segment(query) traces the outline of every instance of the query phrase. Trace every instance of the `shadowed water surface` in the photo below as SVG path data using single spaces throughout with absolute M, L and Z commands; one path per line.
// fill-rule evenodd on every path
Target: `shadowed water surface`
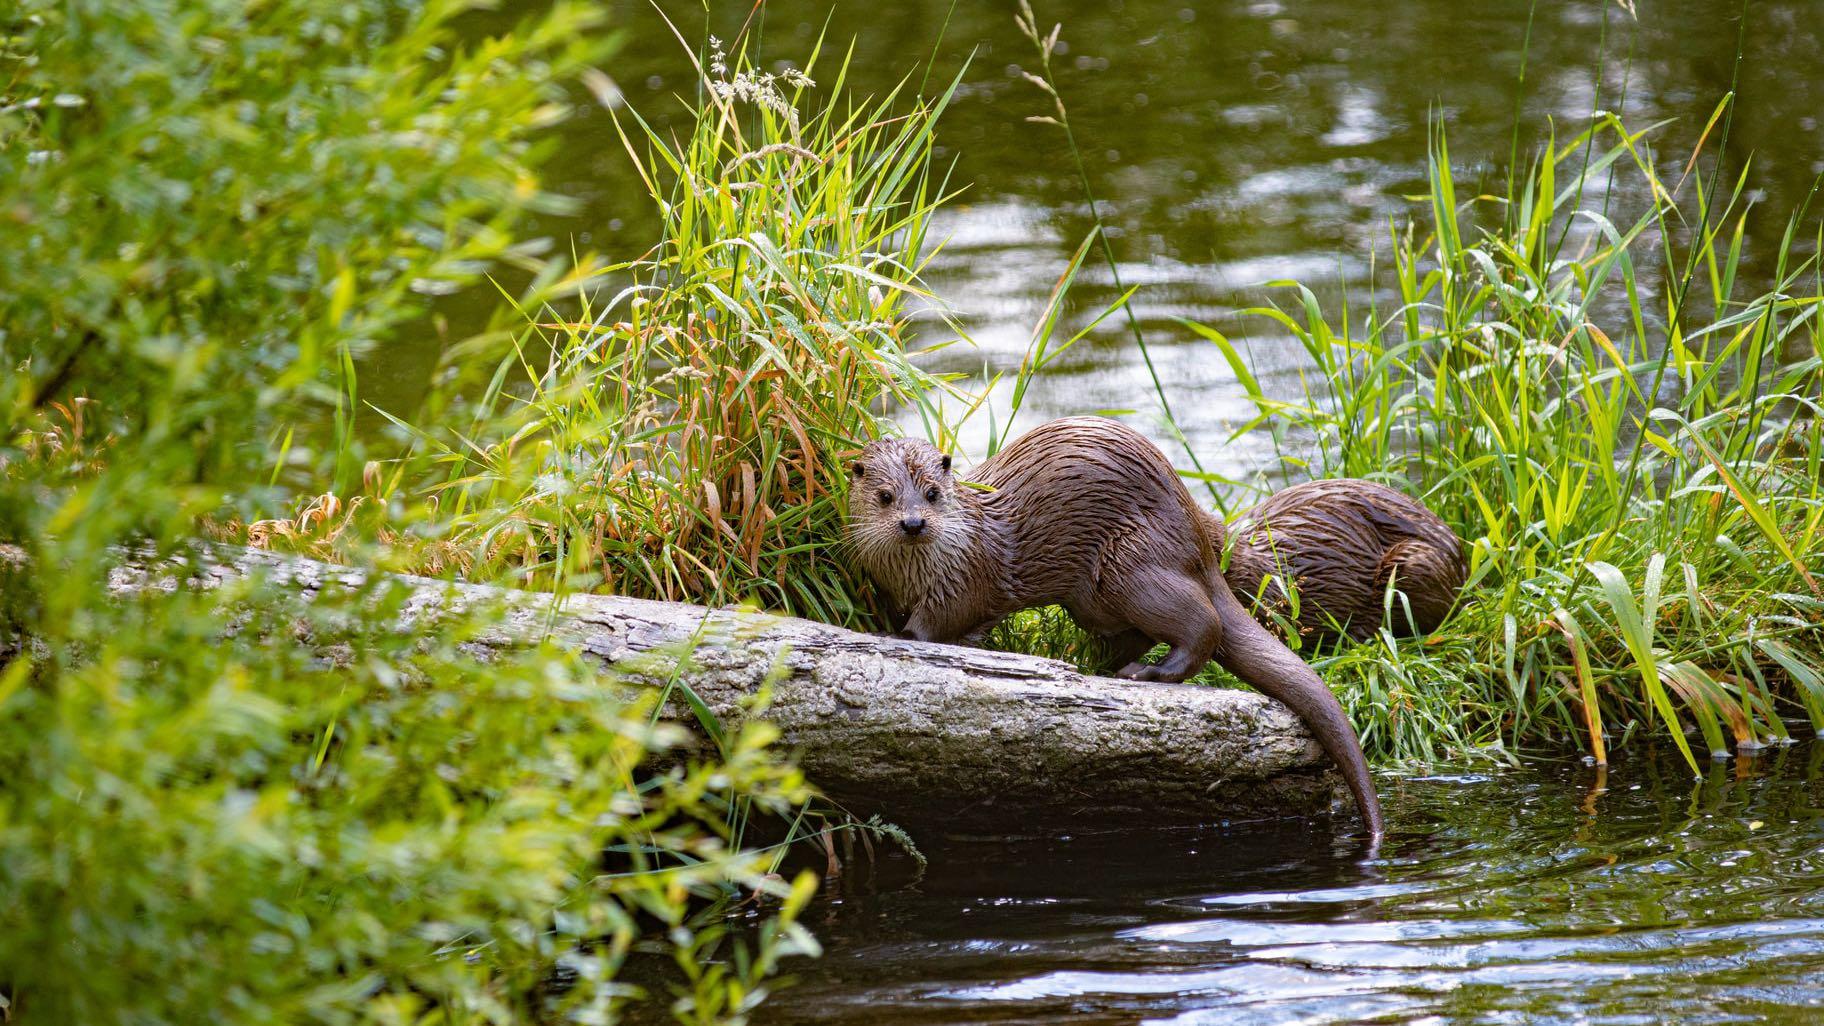
M 765 1006 L 760 1022 L 883 1024 L 1038 1023 L 1300 1024 L 1378 1022 L 1457 1023 L 1815 1023 L 1824 1019 L 1824 746 L 1813 743 L 1714 768 L 1698 783 L 1676 762 L 1632 759 L 1602 776 L 1583 766 L 1539 763 L 1520 770 L 1387 779 L 1382 783 L 1392 832 L 1379 857 L 1368 861 L 1324 825 L 1080 836 L 1060 840 L 950 839 L 929 845 L 931 869 L 914 881 L 899 860 L 881 866 L 874 881 L 849 880 L 809 918 L 828 952 L 792 967 L 799 981 Z

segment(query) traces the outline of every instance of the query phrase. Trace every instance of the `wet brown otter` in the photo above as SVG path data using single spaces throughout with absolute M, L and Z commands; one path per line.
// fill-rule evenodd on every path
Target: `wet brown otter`
M 1379 837 L 1384 827 L 1378 799 L 1358 738 L 1340 704 L 1312 669 L 1251 617 L 1220 571 L 1221 523 L 1196 505 L 1166 457 L 1145 437 L 1119 423 L 1101 418 L 1068 418 L 1033 429 L 976 469 L 972 479 L 992 490 L 982 493 L 959 485 L 950 471 L 950 458 L 923 441 L 899 439 L 872 442 L 852 465 L 848 537 L 856 558 L 889 598 L 893 621 L 904 636 L 926 641 L 953 642 L 1020 609 L 1056 603 L 1087 630 L 1108 639 L 1127 661 L 1117 675 L 1133 679 L 1183 681 L 1213 658 L 1241 679 L 1288 706 L 1304 721 L 1343 773 L 1370 834 Z M 1154 667 L 1136 661 L 1157 641 L 1171 646 L 1164 660 Z
M 1422 503 L 1393 489 L 1365 480 L 1316 480 L 1276 492 L 1242 517 L 1230 530 L 1236 536 L 1224 574 L 1232 589 L 1270 627 L 1278 617 L 1293 621 L 1300 634 L 1318 641 L 1344 635 L 1358 641 L 1371 635 L 1383 624 L 1384 604 L 1390 583 L 1395 593 L 1387 623 L 1396 633 L 1426 634 L 1438 628 L 1453 606 L 1468 574 L 1462 543 L 1455 533 Z M 1299 599 L 1296 618 L 1281 581 L 1291 582 Z

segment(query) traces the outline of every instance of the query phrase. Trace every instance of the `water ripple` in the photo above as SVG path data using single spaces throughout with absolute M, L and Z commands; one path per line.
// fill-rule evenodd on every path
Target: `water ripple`
M 1320 825 L 1080 837 L 1070 842 L 974 842 L 932 851 L 933 870 L 915 885 L 846 900 L 824 929 L 829 954 L 774 1003 L 778 1022 L 1292 1024 L 1377 1022 L 1622 1023 L 1824 1022 L 1824 826 L 1807 812 L 1821 804 L 1824 753 L 1798 749 L 1686 787 L 1677 771 L 1649 763 L 1613 770 L 1602 788 L 1580 767 L 1545 765 L 1513 772 L 1408 778 L 1386 788 L 1390 821 L 1401 825 L 1379 858 L 1366 862 Z

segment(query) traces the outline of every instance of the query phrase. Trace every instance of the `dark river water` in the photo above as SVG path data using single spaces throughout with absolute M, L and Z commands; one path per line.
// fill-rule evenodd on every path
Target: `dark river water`
M 960 839 L 927 842 L 930 869 L 916 878 L 907 859 L 888 860 L 872 880 L 849 880 L 816 907 L 810 921 L 828 952 L 789 966 L 797 981 L 763 1007 L 762 1023 L 921 1024 L 1010 1023 L 1308 1024 L 1395 1023 L 1824 1023 L 1824 746 L 1815 742 L 1713 767 L 1700 782 L 1679 762 L 1635 758 L 1601 776 L 1582 765 L 1534 763 L 1524 770 L 1383 779 L 1391 836 L 1372 860 L 1320 823 L 1200 832 L 1126 832 L 1042 840 Z
M 811 922 L 828 952 L 790 966 L 798 981 L 763 1010 L 768 1023 L 1824 1023 L 1824 747 L 1813 744 L 1714 767 L 1700 784 L 1678 766 L 1636 755 L 1600 780 L 1586 767 L 1545 763 L 1488 775 L 1417 776 L 1383 781 L 1393 833 L 1379 857 L 1367 862 L 1323 825 L 1022 840 L 927 840 L 930 869 L 918 878 L 897 858 L 821 898 Z M 1386 252 L 1389 221 L 1420 214 L 1429 119 L 1445 124 L 1464 196 L 1503 184 L 1516 135 L 1522 161 L 1548 130 L 1574 136 L 1600 106 L 1638 126 L 1673 118 L 1650 139 L 1664 166 L 1679 169 L 1733 79 L 1740 100 L 1729 128 L 1727 178 L 1752 154 L 1744 279 L 1765 288 L 1780 231 L 1824 167 L 1824 1 L 1731 3 L 1638 1 L 1638 20 L 1616 2 L 1194 2 L 1190 0 L 1043 0 L 1039 21 L 1063 23 L 1058 73 L 1125 282 L 1143 286 L 1134 303 L 1185 433 L 1211 471 L 1243 473 L 1268 459 L 1266 444 L 1227 439 L 1254 411 L 1216 352 L 1172 319 L 1205 320 L 1246 343 L 1267 390 L 1295 396 L 1305 358 L 1293 339 L 1241 314 L 1275 278 L 1303 280 L 1328 301 L 1376 293 L 1370 254 Z M 971 59 L 939 148 L 967 192 L 940 215 L 932 236 L 947 241 L 927 280 L 966 326 L 973 344 L 946 349 L 943 367 L 980 373 L 1016 368 L 1051 285 L 1092 223 L 1060 132 L 1025 120 L 1048 104 L 1019 74 L 1035 57 L 1013 25 L 1014 3 L 935 0 L 768 2 L 753 18 L 763 63 L 803 60 L 821 31 L 838 52 L 853 40 L 852 90 L 880 94 L 936 53 L 931 81 L 945 81 Z M 651 245 L 655 220 L 604 113 L 590 110 L 565 127 L 556 185 L 585 201 L 582 214 L 547 224 L 553 235 L 624 258 Z M 1114 323 L 1071 352 L 1030 394 L 1023 423 L 1103 409 L 1134 409 L 1133 423 L 1164 438 L 1153 389 L 1124 327 Z M 683 53 L 646 0 L 609 3 L 626 40 L 608 69 L 633 105 L 665 131 L 695 88 Z M 409 410 L 439 352 L 432 338 L 393 346 L 370 360 L 362 384 L 383 407 Z M 753 3 L 659 1 L 689 40 L 735 36 Z M 1087 269 L 1074 313 L 1083 318 L 1118 294 L 1106 268 Z

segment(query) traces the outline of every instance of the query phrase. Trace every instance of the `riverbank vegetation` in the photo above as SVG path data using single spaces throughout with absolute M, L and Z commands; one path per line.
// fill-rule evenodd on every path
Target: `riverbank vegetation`
M 1310 478 L 1372 478 L 1422 498 L 1471 544 L 1471 578 L 1458 614 L 1425 640 L 1381 636 L 1332 651 L 1304 651 L 1340 694 L 1370 753 L 1404 764 L 1577 745 L 1602 765 L 1613 742 L 1641 733 L 1668 738 L 1697 772 L 1690 731 L 1712 757 L 1789 739 L 1789 718 L 1824 731 L 1824 594 L 1811 570 L 1824 550 L 1824 428 L 1818 404 L 1824 393 L 1824 227 L 1809 206 L 1793 212 L 1776 244 L 1748 237 L 1750 167 L 1726 156 L 1734 95 L 1720 101 L 1675 176 L 1662 173 L 1656 125 L 1640 129 L 1600 111 L 1570 140 L 1548 135 L 1529 165 L 1514 164 L 1498 191 L 1466 193 L 1443 128 L 1433 126 L 1424 192 L 1347 293 L 1369 301 L 1327 310 L 1304 283 L 1269 282 L 1270 302 L 1244 311 L 1234 340 L 1212 326 L 1182 320 L 1182 328 L 1213 345 L 1259 412 L 1230 435 L 1268 434 L 1279 457 L 1250 489 L 1214 479 L 1187 445 L 1185 455 L 1213 499 L 1230 519 L 1271 488 Z M 1050 61 L 1057 39 L 1022 1 L 1019 29 L 1035 50 L 1041 74 L 1028 76 L 1052 108 L 1035 119 L 1060 127 L 1093 217 L 1097 205 Z M 996 632 L 997 642 L 1082 661 L 1096 650 L 1057 613 L 1029 615 Z M 1297 345 L 1311 365 L 1297 395 L 1268 393 L 1256 379 L 1255 346 Z M 1769 249 L 1773 288 L 1750 293 L 1739 275 L 1745 246 Z M 1178 438 L 1172 404 L 1128 305 L 1132 344 L 1149 371 L 1160 413 Z M 1041 333 L 1020 379 L 1041 369 L 1052 348 Z M 1100 248 L 1117 291 L 1121 274 L 1105 242 Z M 1087 239 L 1063 279 L 1070 282 L 1091 245 Z
M 1385 257 L 1392 294 L 1363 308 L 1324 310 L 1307 288 L 1284 284 L 1285 303 L 1253 311 L 1266 329 L 1295 337 L 1315 367 L 1302 397 L 1269 397 L 1250 374 L 1246 348 L 1208 327 L 1189 325 L 1221 351 L 1261 413 L 1237 432 L 1271 432 L 1297 474 L 1382 479 L 1423 498 L 1473 545 L 1467 600 L 1445 628 L 1421 642 L 1387 637 L 1318 658 L 1375 751 L 1421 761 L 1488 747 L 1576 743 L 1600 763 L 1617 740 L 1642 731 L 1669 738 L 1689 760 L 1786 739 L 1790 718 L 1824 730 L 1824 596 L 1816 573 L 1824 554 L 1823 293 L 1815 212 L 1795 211 L 1777 241 L 1747 235 L 1746 171 L 1692 152 L 1677 173 L 1662 173 L 1651 134 L 1602 115 L 1574 139 L 1551 140 L 1502 195 L 1463 195 L 1442 131 L 1434 135 L 1428 195 L 1414 220 L 1395 228 Z M 1737 274 L 1747 246 L 1769 248 L 1777 281 L 1764 293 L 1744 290 Z

